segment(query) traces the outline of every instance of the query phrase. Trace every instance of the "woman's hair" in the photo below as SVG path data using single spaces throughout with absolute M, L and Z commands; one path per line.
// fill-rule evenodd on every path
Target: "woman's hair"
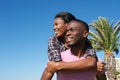
M 54 19 L 59 18 L 61 18 L 65 23 L 69 23 L 71 21 L 76 19 L 74 15 L 68 12 L 61 12 L 57 14 Z

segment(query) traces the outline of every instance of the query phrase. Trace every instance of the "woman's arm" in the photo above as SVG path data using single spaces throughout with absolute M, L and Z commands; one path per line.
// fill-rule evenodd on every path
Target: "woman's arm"
M 47 69 L 45 69 L 40 79 L 41 80 L 51 80 L 54 74 L 54 73 L 47 71 Z
M 58 62 L 54 62 L 52 61 L 48 62 L 47 67 L 48 71 L 53 72 L 55 72 L 60 70 L 63 71 L 74 72 L 78 71 L 77 72 L 83 71 L 90 70 L 102 71 L 104 67 L 104 66 L 103 62 L 96 62 L 96 58 L 94 58 L 90 56 L 90 57 L 87 58 L 83 60 L 81 60 L 70 62 L 62 62 L 64 61 Z
M 50 39 L 49 37 L 48 44 L 48 55 L 49 61 L 56 61 L 54 62 L 62 61 L 60 54 L 61 49 L 60 51 L 61 48 L 58 41 L 56 37 L 51 37 Z M 49 69 L 46 69 L 46 67 L 40 79 L 41 80 L 51 80 L 53 76 L 55 71 L 51 70 L 53 71 L 49 71 Z M 53 67 L 53 69 L 54 69 L 54 68 Z
M 95 70 L 96 70 L 96 64 L 97 66 L 96 59 L 97 58 L 89 57 L 83 60 L 80 60 L 72 62 L 62 62 L 64 61 L 58 62 L 52 62 L 54 61 L 48 62 L 47 68 L 48 70 L 49 71 L 53 72 L 61 70 L 64 71 L 69 71 L 69 72 L 73 71 L 71 72 L 75 71 L 80 72 L 81 71 L 92 70 L 90 69 Z

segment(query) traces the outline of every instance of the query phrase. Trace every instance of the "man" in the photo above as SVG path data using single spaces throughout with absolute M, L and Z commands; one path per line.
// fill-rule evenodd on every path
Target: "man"
M 72 20 L 68 25 L 66 33 L 66 41 L 68 45 L 71 48 L 61 53 L 61 55 L 62 61 L 67 62 L 71 62 L 79 60 L 83 60 L 87 58 L 88 58 L 90 57 L 85 57 L 86 53 L 85 54 L 86 49 L 85 44 L 86 46 L 86 40 L 89 32 L 89 28 L 87 24 L 83 21 L 79 20 Z M 51 73 L 57 72 L 57 80 L 94 80 L 96 75 L 97 77 L 97 79 L 100 80 L 106 80 L 106 77 L 104 72 L 100 72 L 98 73 L 97 71 L 93 70 L 79 71 L 72 71 L 72 72 L 68 70 L 64 70 L 64 68 L 63 68 L 64 66 L 60 66 L 58 61 L 58 63 L 56 62 L 57 63 L 53 62 L 49 62 L 47 66 L 48 71 L 52 71 Z M 75 65 L 69 65 L 72 67 Z M 90 63 L 85 63 L 88 64 Z
M 80 60 L 73 62 L 64 62 L 62 61 L 60 53 L 63 51 L 65 51 L 68 47 L 66 45 L 65 39 L 64 35 L 65 37 L 66 28 L 69 22 L 76 19 L 71 13 L 67 12 L 61 12 L 57 14 L 54 19 L 54 24 L 53 28 L 55 33 L 55 36 L 51 37 L 48 42 L 48 56 L 50 61 L 54 61 L 56 62 L 60 61 L 60 62 L 56 64 L 59 64 L 59 67 L 55 67 L 58 68 L 55 70 L 66 70 L 70 71 L 70 72 L 75 70 L 76 72 L 76 70 L 81 71 L 87 70 L 95 68 L 96 64 L 96 58 L 95 60 L 96 55 L 89 40 L 87 38 L 86 43 L 86 49 L 87 47 L 86 52 L 87 54 L 86 55 L 87 59 L 81 60 L 80 62 Z M 46 68 L 48 69 L 44 71 L 42 76 L 40 80 L 51 80 L 51 79 L 53 75 L 54 71 L 50 70 L 52 69 Z M 97 67 L 99 71 L 102 70 L 102 69 L 104 65 L 104 64 L 101 63 L 103 62 L 98 62 L 97 65 L 99 67 Z M 50 65 L 50 62 L 49 63 Z

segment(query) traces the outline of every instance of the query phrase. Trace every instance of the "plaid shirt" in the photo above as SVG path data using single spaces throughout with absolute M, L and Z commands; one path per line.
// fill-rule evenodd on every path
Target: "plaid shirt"
M 49 38 L 48 43 L 48 57 L 50 61 L 54 61 L 59 62 L 57 61 L 62 61 L 60 53 L 66 50 L 67 49 L 62 42 L 58 40 L 58 37 L 57 39 L 54 35 L 53 37 Z M 92 49 L 92 46 L 89 40 L 87 38 L 86 44 L 88 45 L 86 46 L 87 50 L 85 52 L 85 57 L 90 56 L 96 57 L 96 53 L 94 49 Z
M 62 61 L 60 53 L 66 50 L 66 48 L 62 42 L 58 40 L 59 39 L 54 36 L 52 37 L 48 40 L 48 57 L 50 61 L 57 61 L 55 62 L 60 61 Z

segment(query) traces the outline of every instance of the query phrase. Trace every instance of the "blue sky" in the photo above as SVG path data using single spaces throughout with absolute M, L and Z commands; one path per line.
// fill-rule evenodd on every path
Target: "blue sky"
M 120 20 L 120 13 L 119 9 L 120 5 L 119 6 L 120 1 L 118 0 L 67 0 L 18 0 L 0 0 L 0 80 L 39 80 L 40 77 L 47 61 L 48 61 L 47 56 L 47 42 L 49 37 L 54 34 L 53 29 L 52 31 L 53 25 L 53 19 L 56 14 L 62 11 L 66 11 L 70 12 L 76 16 L 76 17 L 85 21 L 89 24 L 90 23 L 94 20 L 97 20 L 99 16 L 102 16 L 108 18 L 110 22 L 111 21 L 114 20 L 115 22 L 119 20 Z M 98 55 L 101 60 L 103 60 L 103 52 L 97 52 Z M 115 57 L 120 57 L 120 53 L 119 51 L 119 55 L 115 55 Z

